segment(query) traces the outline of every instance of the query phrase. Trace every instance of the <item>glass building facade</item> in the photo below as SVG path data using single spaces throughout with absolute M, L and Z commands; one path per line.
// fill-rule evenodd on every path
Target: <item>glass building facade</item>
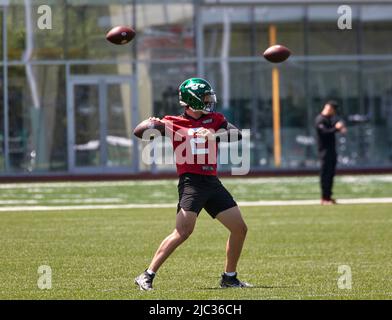
M 140 120 L 148 117 L 181 113 L 177 92 L 178 85 L 187 78 L 199 75 L 209 80 L 217 91 L 220 111 L 236 126 L 250 129 L 251 171 L 316 169 L 318 164 L 313 121 L 327 99 L 339 101 L 341 114 L 349 129 L 347 136 L 338 136 L 339 167 L 360 170 L 366 168 L 392 169 L 392 29 L 392 5 L 385 1 L 345 1 L 352 13 L 352 29 L 338 29 L 340 3 L 333 1 L 303 1 L 163 0 L 159 1 L 123 0 L 44 0 L 0 0 L 0 82 L 0 176 L 33 175 L 163 172 L 175 170 L 173 165 L 145 165 L 141 156 L 142 143 L 132 136 L 132 130 Z M 280 75 L 280 108 L 281 162 L 278 167 L 274 159 L 274 146 L 271 73 L 273 67 L 278 67 Z M 276 30 L 277 42 L 289 47 L 294 54 L 284 64 L 272 65 L 260 56 L 270 43 L 271 27 Z M 105 41 L 105 33 L 115 25 L 131 25 L 137 30 L 137 36 L 129 45 L 117 46 Z M 40 28 L 37 22 L 48 12 L 42 5 L 51 7 L 51 29 Z

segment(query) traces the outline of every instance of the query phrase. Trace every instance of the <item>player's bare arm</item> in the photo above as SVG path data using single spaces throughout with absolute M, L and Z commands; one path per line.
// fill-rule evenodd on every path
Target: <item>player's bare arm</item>
M 219 129 L 215 135 L 218 142 L 233 142 L 240 141 L 242 138 L 242 134 L 240 129 L 239 129 L 234 125 L 228 122 L 220 129 Z

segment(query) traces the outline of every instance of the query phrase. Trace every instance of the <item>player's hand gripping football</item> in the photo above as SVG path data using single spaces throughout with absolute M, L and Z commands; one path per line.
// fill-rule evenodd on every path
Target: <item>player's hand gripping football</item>
M 137 125 L 133 132 L 136 137 L 143 139 L 143 136 L 144 132 L 150 129 L 155 129 L 161 132 L 161 134 L 164 134 L 165 130 L 165 122 L 162 120 L 158 118 L 154 117 L 150 117 Z M 149 140 L 152 136 L 150 135 L 147 140 Z
M 201 137 L 205 139 L 206 140 L 214 140 L 215 138 L 215 134 L 211 130 L 204 128 L 202 128 L 196 132 L 195 135 L 197 137 Z

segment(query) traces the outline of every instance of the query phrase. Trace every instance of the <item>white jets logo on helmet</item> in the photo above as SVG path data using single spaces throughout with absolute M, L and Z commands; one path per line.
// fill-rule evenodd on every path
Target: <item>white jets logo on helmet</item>
M 192 90 L 197 90 L 198 88 L 202 88 L 206 87 L 206 85 L 201 83 L 191 83 L 187 85 L 186 84 L 185 88 L 190 88 Z

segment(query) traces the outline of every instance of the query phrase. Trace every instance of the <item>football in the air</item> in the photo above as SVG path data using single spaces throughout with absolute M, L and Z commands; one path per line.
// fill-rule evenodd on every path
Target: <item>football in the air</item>
M 131 41 L 135 37 L 136 33 L 132 28 L 125 26 L 119 26 L 112 28 L 106 35 L 106 39 L 110 42 L 117 45 L 122 45 L 127 43 Z
M 141 138 L 143 137 L 143 133 L 147 130 L 150 129 L 154 129 L 160 131 L 163 135 L 165 132 L 165 125 L 163 121 L 156 120 L 152 119 L 147 119 L 143 121 L 134 129 L 134 131 L 133 132 L 136 137 Z
M 282 45 L 274 45 L 265 50 L 263 54 L 264 58 L 269 61 L 273 63 L 280 63 L 288 59 L 291 54 L 290 50 L 286 47 Z

